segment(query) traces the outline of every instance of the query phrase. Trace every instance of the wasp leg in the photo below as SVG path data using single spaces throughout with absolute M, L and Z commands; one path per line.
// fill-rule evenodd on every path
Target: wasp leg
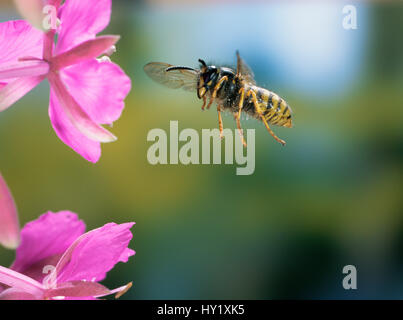
M 204 111 L 206 104 L 207 100 L 206 96 L 203 96 L 203 104 L 201 109 Z
M 222 140 L 223 136 L 223 123 L 221 113 L 221 109 L 219 105 L 217 107 L 218 117 L 219 125 L 220 137 Z
M 243 146 L 246 147 L 247 145 L 244 138 L 243 131 L 241 127 L 240 121 L 242 109 L 243 108 L 245 89 L 243 88 L 241 88 L 239 92 L 240 92 L 241 96 L 240 95 L 239 110 L 235 118 L 238 130 Z
M 272 135 L 275 140 L 284 146 L 286 143 L 285 141 L 277 137 L 271 129 L 268 124 L 263 114 L 260 110 L 256 95 L 256 94 L 253 90 L 249 90 L 247 94 L 247 96 L 248 98 L 251 94 L 252 96 L 252 100 L 254 104 L 255 108 L 256 111 L 261 118 L 266 127 L 266 128 L 271 135 Z
M 207 109 L 210 109 L 211 106 L 214 101 L 214 98 L 211 97 L 209 102 L 207 106 Z
M 209 104 L 208 103 L 207 108 L 208 110 L 214 101 L 216 97 L 217 93 L 221 86 L 223 82 L 228 80 L 228 78 L 227 76 L 223 76 L 218 82 L 214 88 Z

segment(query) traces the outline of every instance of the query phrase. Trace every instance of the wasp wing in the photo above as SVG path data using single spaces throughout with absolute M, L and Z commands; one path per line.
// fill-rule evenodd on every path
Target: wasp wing
M 256 82 L 254 78 L 254 74 L 252 70 L 240 56 L 239 52 L 238 51 L 236 52 L 237 58 L 237 72 L 242 75 L 244 79 L 248 82 L 253 85 L 256 85 Z
M 163 85 L 173 89 L 181 88 L 187 91 L 197 91 L 197 86 L 199 71 L 191 68 L 186 67 L 174 66 L 166 63 L 158 62 L 152 62 L 145 65 L 144 70 L 147 75 L 153 80 Z

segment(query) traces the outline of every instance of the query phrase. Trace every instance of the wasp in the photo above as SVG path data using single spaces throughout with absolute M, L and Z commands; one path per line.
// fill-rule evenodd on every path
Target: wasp
M 239 52 L 236 51 L 237 63 L 236 71 L 228 67 L 217 67 L 213 65 L 208 65 L 201 59 L 199 59 L 200 65 L 199 69 L 183 66 L 176 66 L 160 62 L 152 62 L 145 65 L 144 69 L 146 74 L 152 79 L 158 83 L 174 89 L 181 88 L 187 91 L 196 91 L 198 99 L 203 99 L 202 110 L 208 109 L 215 101 L 217 105 L 219 127 L 221 139 L 223 136 L 223 123 L 221 113 L 223 111 L 228 111 L 233 114 L 243 145 L 246 146 L 240 121 L 242 112 L 250 116 L 263 122 L 266 128 L 276 141 L 285 146 L 285 141 L 277 137 L 270 127 L 269 124 L 290 128 L 292 127 L 292 111 L 287 102 L 275 93 L 264 88 L 257 86 L 255 81 L 253 72 L 240 56 Z

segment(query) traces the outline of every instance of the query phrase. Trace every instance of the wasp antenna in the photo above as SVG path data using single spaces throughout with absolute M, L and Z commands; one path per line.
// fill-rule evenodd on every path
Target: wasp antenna
M 190 67 L 180 66 L 173 66 L 171 67 L 167 67 L 169 68 L 165 69 L 166 72 L 176 70 L 185 70 L 196 71 L 196 70 Z
M 203 66 L 207 67 L 207 66 L 204 60 L 200 59 L 198 60 Z

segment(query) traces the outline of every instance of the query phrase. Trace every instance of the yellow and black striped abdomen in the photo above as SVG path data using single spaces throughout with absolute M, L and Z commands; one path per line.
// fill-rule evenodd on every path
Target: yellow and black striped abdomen
M 259 102 L 260 108 L 267 122 L 270 124 L 291 128 L 292 126 L 292 111 L 287 102 L 275 93 L 263 88 L 255 87 L 255 91 Z

